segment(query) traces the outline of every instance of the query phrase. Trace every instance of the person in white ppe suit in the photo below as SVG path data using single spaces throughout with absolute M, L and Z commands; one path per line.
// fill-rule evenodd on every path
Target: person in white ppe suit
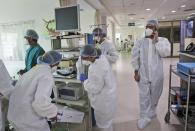
M 113 72 L 108 61 L 104 55 L 100 55 L 100 56 L 97 55 L 97 51 L 94 46 L 89 45 L 85 45 L 81 50 L 81 55 L 82 63 L 85 65 L 89 66 L 88 74 L 88 78 L 83 74 L 82 73 L 79 80 L 84 81 L 84 87 L 88 94 L 90 101 L 92 107 L 93 107 L 96 120 L 97 127 L 102 131 L 112 131 L 112 123 L 114 116 L 116 108 L 116 103 L 117 99 L 116 94 L 116 80 L 115 80 Z
M 145 38 L 143 38 L 137 41 L 132 51 L 132 65 L 135 71 L 135 75 L 134 77 L 135 79 L 138 83 L 139 88 L 140 106 L 140 118 L 138 121 L 138 127 L 139 129 L 143 129 L 149 125 L 151 121 L 152 118 L 156 117 L 156 110 L 160 96 L 161 96 L 163 88 L 163 57 L 166 57 L 170 55 L 170 44 L 167 38 L 158 37 L 158 31 L 157 33 L 158 25 L 158 21 L 156 20 L 149 20 L 147 23 L 145 31 Z
M 81 55 L 76 63 L 77 71 L 77 79 L 80 80 L 80 75 L 86 73 L 87 75 L 87 72 L 88 66 L 85 66 L 82 62 L 81 57 Z M 95 127 L 96 126 L 96 122 L 94 113 L 94 109 L 92 108 L 91 108 L 92 126 Z M 100 49 L 98 48 L 96 48 L 97 52 L 97 57 L 101 56 L 101 54 L 102 54 Z
M 105 34 L 101 28 L 95 28 L 93 31 L 94 39 L 96 43 L 97 46 L 101 46 L 98 48 L 100 48 L 103 55 L 105 55 L 111 65 L 115 63 L 116 63 L 116 62 L 118 58 L 118 53 L 114 44 L 106 38 L 106 32 Z
M 37 61 L 38 64 L 20 78 L 17 83 L 15 89 L 12 93 L 10 97 L 9 107 L 8 114 L 8 119 L 13 126 L 15 130 L 16 131 L 50 131 L 50 128 L 48 122 L 47 124 L 47 119 L 56 120 L 57 118 L 57 108 L 53 103 L 52 105 L 51 100 L 50 98 L 53 87 L 55 86 L 54 81 L 52 74 L 57 68 L 56 68 L 59 63 L 61 60 L 62 56 L 58 52 L 52 51 L 50 51 L 39 57 Z
M 9 97 L 13 89 L 14 89 L 12 85 L 12 80 L 2 60 L 0 60 L 0 131 L 5 131 L 5 125 L 6 119 L 7 115 L 6 117 L 7 111 L 7 107 L 4 107 L 6 106 L 1 104 L 5 103 L 5 99 L 9 100 Z

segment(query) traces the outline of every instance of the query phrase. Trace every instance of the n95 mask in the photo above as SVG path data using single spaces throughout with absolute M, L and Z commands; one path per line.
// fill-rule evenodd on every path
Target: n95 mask
M 84 60 L 83 59 L 82 64 L 88 66 L 92 64 L 92 62 Z
M 94 36 L 94 40 L 98 43 L 100 42 L 101 38 L 98 36 L 96 36 L 95 38 Z
M 25 45 L 29 45 L 29 42 L 26 38 L 24 42 Z
M 145 30 L 145 35 L 147 36 L 151 36 L 153 32 L 153 30 L 148 28 L 146 29 Z

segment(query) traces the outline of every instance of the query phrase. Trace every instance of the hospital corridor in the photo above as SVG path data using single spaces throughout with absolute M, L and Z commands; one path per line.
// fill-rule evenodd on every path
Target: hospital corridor
M 195 131 L 195 0 L 0 0 L 0 131 Z
M 131 61 L 131 55 L 127 53 L 121 53 L 119 59 L 114 67 L 116 73 L 118 84 L 117 88 L 118 96 L 118 106 L 116 115 L 114 121 L 114 131 L 128 131 L 130 130 L 135 131 L 139 131 L 136 124 L 139 117 L 139 102 L 138 91 L 139 93 L 138 87 L 132 75 L 134 71 L 132 68 L 130 61 Z M 160 99 L 159 106 L 157 110 L 157 118 L 153 119 L 152 124 L 144 130 L 147 131 L 183 131 L 182 127 L 176 118 L 173 117 L 171 120 L 171 125 L 166 124 L 164 120 L 164 118 L 167 112 L 168 108 L 168 88 L 169 84 L 168 79 L 165 79 L 164 84 L 164 89 L 162 95 Z M 169 65 L 171 64 L 175 65 L 178 61 L 178 59 L 176 58 L 166 58 L 164 62 L 164 74 L 165 78 L 169 78 Z M 175 77 L 173 82 L 177 83 L 180 81 Z

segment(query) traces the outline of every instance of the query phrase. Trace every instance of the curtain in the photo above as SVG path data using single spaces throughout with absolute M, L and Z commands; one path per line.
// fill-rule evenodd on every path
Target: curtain
M 27 21 L 14 23 L 0 24 L 0 58 L 7 61 L 13 61 L 24 60 L 26 51 L 27 45 L 25 45 L 25 42 L 24 35 L 27 29 L 34 29 L 35 22 L 32 19 L 31 21 Z

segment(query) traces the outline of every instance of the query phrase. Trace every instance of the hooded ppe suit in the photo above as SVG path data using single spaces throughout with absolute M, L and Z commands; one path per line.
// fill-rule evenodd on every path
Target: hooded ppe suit
M 100 48 L 103 55 L 105 55 L 111 65 L 116 62 L 117 58 L 118 60 L 118 55 L 116 50 L 115 45 L 106 39 L 106 34 L 104 30 L 98 27 L 99 28 L 95 28 L 93 31 L 94 39 L 95 37 L 96 41 L 100 44 L 96 44 L 97 48 L 99 47 Z M 100 39 L 104 39 L 104 41 L 100 43 L 99 42 L 102 40 Z
M 118 54 L 116 49 L 113 43 L 112 43 L 106 39 L 101 43 L 100 47 L 102 55 L 106 56 L 106 57 L 111 65 L 115 63 L 116 63 L 116 62 L 118 58 Z
M 5 66 L 2 61 L 1 59 L 0 61 L 0 94 L 1 92 L 0 99 L 0 131 L 5 131 L 5 125 L 6 117 L 7 117 L 6 115 L 7 109 L 6 110 L 7 106 L 6 108 L 4 104 L 2 107 L 2 103 L 4 98 L 9 99 L 9 97 L 13 89 L 12 82 L 11 78 Z
M 48 126 L 47 119 L 55 117 L 57 114 L 57 108 L 53 103 L 52 105 L 50 97 L 52 90 L 54 86 L 54 82 L 51 71 L 51 67 L 50 66 L 45 64 L 46 65 L 38 65 L 23 75 L 17 83 L 15 89 L 12 93 L 10 97 L 9 107 L 8 114 L 8 119 L 14 127 L 15 131 L 50 131 L 49 124 Z
M 152 39 L 148 38 L 144 38 L 140 40 L 138 40 L 134 47 L 132 51 L 132 65 L 135 70 L 138 70 L 140 76 L 140 80 L 138 83 L 139 88 L 140 104 L 140 117 L 141 119 L 148 118 L 150 119 L 157 114 L 156 113 L 155 111 L 160 97 L 163 89 L 163 57 L 169 56 L 170 54 L 170 45 L 169 41 L 165 38 L 163 38 L 159 37 L 159 39 L 157 43 L 152 43 Z
M 84 87 L 87 92 L 92 106 L 94 110 L 95 114 L 96 121 L 98 128 L 107 129 L 108 131 L 112 130 L 112 121 L 115 113 L 116 107 L 116 81 L 114 77 L 113 72 L 108 61 L 105 56 L 101 55 L 93 64 L 89 65 L 88 78 L 84 83 Z

